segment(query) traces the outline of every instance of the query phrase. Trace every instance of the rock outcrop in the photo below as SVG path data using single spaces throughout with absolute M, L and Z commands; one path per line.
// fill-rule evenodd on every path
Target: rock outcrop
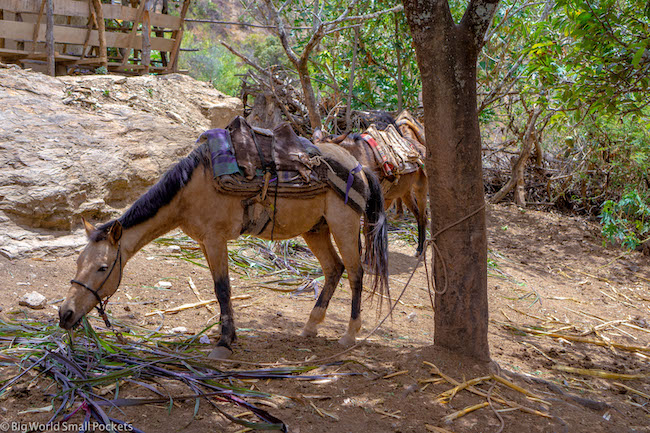
M 108 75 L 53 77 L 0 65 L 0 253 L 9 257 L 15 257 L 46 252 L 65 252 L 86 242 L 79 228 L 82 216 L 92 221 L 102 221 L 116 217 L 160 177 L 163 172 L 192 149 L 200 133 L 242 113 L 241 100 L 223 95 L 208 84 L 183 75 L 125 77 Z

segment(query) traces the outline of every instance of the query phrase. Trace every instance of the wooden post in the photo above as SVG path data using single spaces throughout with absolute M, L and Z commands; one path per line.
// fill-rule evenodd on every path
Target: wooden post
M 180 15 L 180 28 L 176 31 L 172 33 L 172 39 L 174 39 L 174 45 L 170 54 L 170 60 L 169 65 L 167 69 L 168 72 L 172 72 L 177 70 L 177 66 L 178 54 L 183 34 L 184 28 L 185 17 L 187 13 L 190 4 L 190 0 L 184 0 L 184 1 Z
M 98 30 L 99 46 L 99 60 L 101 66 L 107 68 L 108 61 L 107 56 L 107 52 L 105 32 L 105 22 L 104 22 L 102 5 L 100 0 L 91 0 L 94 8 L 97 21 Z
M 141 59 L 141 63 L 144 67 L 142 74 L 148 74 L 150 66 L 151 46 L 150 35 L 151 37 L 151 32 L 150 11 L 152 7 L 152 0 L 142 0 L 145 4 L 143 15 L 142 24 L 142 36 Z
M 0 48 L 5 48 L 5 40 L 4 38 L 0 38 Z M 4 12 L 1 8 L 0 11 L 0 20 L 4 20 Z
M 160 53 L 163 67 L 167 67 L 168 63 L 168 59 L 167 52 L 161 51 Z M 167 15 L 169 11 L 168 10 L 168 4 L 169 0 L 163 0 L 161 13 Z M 157 37 L 164 37 L 164 32 L 160 31 L 162 32 L 155 33 Z
M 46 38 L 48 75 L 55 76 L 55 52 L 54 27 L 53 0 L 47 0 L 46 23 Z

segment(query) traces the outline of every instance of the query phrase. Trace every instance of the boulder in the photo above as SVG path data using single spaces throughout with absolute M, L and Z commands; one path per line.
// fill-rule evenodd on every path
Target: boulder
M 154 183 L 171 166 L 191 151 L 199 134 L 212 127 L 214 118 L 226 118 L 241 114 L 242 101 L 222 94 L 208 84 L 180 74 L 128 77 L 106 75 L 53 77 L 20 69 L 0 67 L 0 230 L 0 254 L 11 257 L 57 252 L 69 252 L 85 242 L 81 225 L 81 216 L 93 222 L 102 222 L 118 216 Z
M 24 306 L 33 309 L 44 309 L 47 303 L 47 298 L 43 295 L 35 291 L 27 293 L 19 300 L 19 305 Z

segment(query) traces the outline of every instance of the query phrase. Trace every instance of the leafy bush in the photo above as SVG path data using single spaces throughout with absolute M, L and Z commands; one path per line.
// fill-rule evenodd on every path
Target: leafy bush
M 650 208 L 637 191 L 632 191 L 627 193 L 617 202 L 610 200 L 604 202 L 600 216 L 602 225 L 602 234 L 606 238 L 605 245 L 608 241 L 613 243 L 620 242 L 626 247 L 630 249 L 634 249 L 646 241 L 650 230 Z
M 242 73 L 246 70 L 246 66 L 242 66 L 237 58 L 230 53 L 226 48 L 219 44 L 215 44 L 209 40 L 200 41 L 192 34 L 187 33 L 184 38 L 183 45 L 199 48 L 198 52 L 187 52 L 182 55 L 180 59 L 181 68 L 186 68 L 190 70 L 189 74 L 194 78 L 201 81 L 210 81 L 217 90 L 232 96 L 237 96 L 240 88 L 240 79 L 236 74 Z

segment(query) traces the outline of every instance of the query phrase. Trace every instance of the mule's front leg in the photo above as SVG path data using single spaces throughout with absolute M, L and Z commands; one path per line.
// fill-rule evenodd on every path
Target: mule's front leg
M 211 271 L 214 282 L 214 291 L 220 307 L 221 336 L 216 346 L 209 355 L 209 358 L 218 359 L 224 359 L 229 357 L 233 352 L 232 345 L 236 337 L 235 332 L 234 315 L 231 300 L 231 291 L 228 273 L 228 265 L 227 242 L 223 239 L 217 240 L 204 240 L 201 246 Z
M 232 344 L 236 338 L 235 328 L 231 298 L 231 292 L 228 274 L 215 279 L 215 293 L 220 306 L 221 332 L 221 337 L 216 346 L 209 355 L 209 358 L 218 359 L 223 359 L 227 358 L 233 353 Z

